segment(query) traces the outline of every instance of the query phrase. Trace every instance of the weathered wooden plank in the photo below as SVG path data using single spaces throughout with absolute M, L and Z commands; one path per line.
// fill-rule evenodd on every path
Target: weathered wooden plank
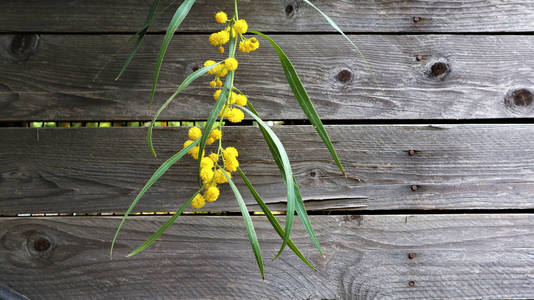
M 0 262 L 2 266 L 0 281 L 32 299 L 86 299 L 135 298 L 226 299 L 233 298 L 256 299 L 365 299 L 369 298 L 392 299 L 461 299 L 534 298 L 534 263 L 533 259 L 534 215 L 516 215 L 312 216 L 312 221 L 327 257 L 321 258 L 299 223 L 293 231 L 293 239 L 318 268 L 318 273 L 310 270 L 287 250 L 277 261 L 271 261 L 281 242 L 263 216 L 253 218 L 265 259 L 266 281 L 261 279 L 240 217 L 182 217 L 155 244 L 140 255 L 129 258 L 122 257 L 140 244 L 167 219 L 162 217 L 137 217 L 129 219 L 120 237 L 114 260 L 109 260 L 109 244 L 119 219 L 112 217 L 58 218 L 0 218 Z
M 474 32 L 532 31 L 534 27 L 531 21 L 534 16 L 534 11 L 529 0 L 511 0 L 503 1 L 495 0 L 406 1 L 399 0 L 387 1 L 375 1 L 371 0 L 355 1 L 333 1 L 321 0 L 313 2 L 328 14 L 345 30 L 351 32 Z M 152 1 L 137 0 L 131 1 L 112 0 L 82 1 L 26 0 L 4 0 L 0 4 L 1 31 L 92 32 L 135 32 L 141 28 Z M 321 16 L 302 1 L 288 0 L 242 1 L 239 6 L 241 18 L 246 18 L 253 27 L 263 31 L 293 32 L 298 31 L 315 31 L 324 32 L 333 30 Z M 222 1 L 197 1 L 180 30 L 187 31 L 211 31 L 219 28 L 213 19 L 214 12 L 222 9 L 230 13 L 233 9 L 233 0 Z M 164 31 L 174 11 L 169 9 L 153 23 L 153 31 Z M 163 8 L 172 1 L 161 1 Z M 180 1 L 171 7 L 176 8 Z
M 274 128 L 288 151 L 297 180 L 309 210 L 354 209 L 379 210 L 408 209 L 519 209 L 534 208 L 532 197 L 534 190 L 534 125 L 509 125 L 351 126 L 326 126 L 348 174 L 347 179 L 341 175 L 315 131 L 309 126 L 283 126 Z M 158 159 L 152 158 L 146 143 L 146 130 L 141 128 L 31 129 L 0 129 L 0 214 L 75 212 L 124 212 L 136 194 L 160 164 L 180 148 L 187 136 L 187 127 L 156 130 L 154 136 Z M 285 190 L 277 168 L 274 163 L 258 129 L 253 127 L 232 127 L 225 130 L 224 144 L 238 147 L 240 164 L 272 209 L 281 210 L 285 208 Z M 157 183 L 139 204 L 136 210 L 147 212 L 162 211 L 175 211 L 196 189 L 195 162 L 187 156 Z M 225 185 L 222 199 L 205 206 L 204 211 L 239 211 L 232 192 Z M 237 179 L 250 210 L 259 210 L 253 199 Z M 408 151 L 415 150 L 412 157 Z
M 532 70 L 534 62 L 531 46 L 534 42 L 534 36 L 503 36 L 413 35 L 407 36 L 385 35 L 355 35 L 376 74 L 382 89 L 378 89 L 362 61 L 336 36 L 310 35 L 275 36 L 294 62 L 321 116 L 325 119 L 463 119 L 534 117 Z M 154 66 L 161 37 L 150 36 L 121 81 L 113 81 L 127 54 L 127 49 L 119 50 L 120 55 L 113 57 L 128 37 L 109 35 L 41 35 L 39 41 L 36 36 L 0 35 L 0 51 L 4 56 L 0 62 L 0 120 L 149 120 L 157 107 L 147 108 Z M 277 58 L 270 46 L 264 43 L 262 48 L 253 54 L 239 56 L 240 67 L 237 77 L 237 86 L 248 94 L 266 119 L 299 119 L 304 118 L 288 86 Z M 169 50 L 161 76 L 156 104 L 162 103 L 192 70 L 206 59 L 220 57 L 208 44 L 205 35 L 178 36 Z M 160 117 L 170 120 L 201 120 L 206 118 L 213 102 L 207 76 L 190 87 Z M 25 46 L 14 52 L 11 48 L 12 43 Z M 421 62 L 415 58 L 422 54 Z

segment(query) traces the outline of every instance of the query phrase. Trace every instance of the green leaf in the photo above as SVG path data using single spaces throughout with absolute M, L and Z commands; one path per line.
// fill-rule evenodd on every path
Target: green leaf
M 129 257 L 135 255 L 149 247 L 152 243 L 164 233 L 178 218 L 183 212 L 190 204 L 192 201 L 200 191 L 199 189 L 197 192 L 193 194 L 189 200 L 185 202 L 177 212 L 169 218 L 169 220 L 164 224 L 148 239 L 140 246 L 136 249 L 127 255 Z
M 129 208 L 123 217 L 117 229 L 111 245 L 110 253 L 110 257 L 112 257 L 114 245 L 121 229 L 128 216 L 131 212 L 135 206 L 144 194 L 166 171 L 187 153 L 188 151 L 199 143 L 199 138 L 192 143 L 192 144 L 178 152 L 171 157 L 163 163 L 160 166 L 154 173 L 150 179 L 146 183 L 131 204 Z
M 154 0 L 152 5 L 147 16 L 143 29 L 132 37 L 133 38 L 137 37 L 136 43 L 134 45 L 122 68 L 117 76 L 114 80 L 118 80 L 122 75 L 128 66 L 135 55 L 139 47 L 142 42 L 147 31 L 154 18 L 157 8 L 159 4 L 160 0 Z
M 157 84 L 162 63 L 168 47 L 173 36 L 179 26 L 188 14 L 192 6 L 195 2 L 195 0 L 184 0 L 180 6 L 179 6 L 169 24 L 161 46 L 154 76 L 152 91 L 149 106 L 151 105 L 154 98 Z
M 319 134 L 341 172 L 346 176 L 344 169 L 340 161 L 328 134 L 325 129 L 323 124 L 306 91 L 291 62 L 281 48 L 269 37 L 257 31 L 249 31 L 249 32 L 263 37 L 269 41 L 275 49 L 279 57 L 287 80 L 293 92 L 296 99 L 311 123 Z
M 218 98 L 208 117 L 202 133 L 201 140 L 199 146 L 198 173 L 198 180 L 199 186 L 202 186 L 202 181 L 200 177 L 200 169 L 201 158 L 203 155 L 206 143 L 207 140 L 220 111 L 221 111 L 227 100 L 233 85 L 234 79 L 235 71 L 230 71 L 227 75 L 221 93 Z M 235 53 L 237 43 L 236 43 L 238 35 L 236 38 L 231 39 L 229 47 L 229 57 L 233 57 Z
M 281 163 L 283 167 L 287 190 L 287 207 L 285 228 L 285 232 L 282 245 L 275 259 L 281 254 L 285 247 L 289 239 L 291 229 L 293 225 L 296 202 L 295 195 L 295 187 L 293 179 L 292 181 L 293 176 L 288 156 L 280 140 L 267 124 L 266 124 L 255 114 L 246 108 L 238 106 L 253 118 L 257 121 L 261 128 L 263 128 L 269 136 L 277 150 L 280 156 Z
M 152 120 L 151 124 L 148 130 L 147 138 L 150 149 L 153 155 L 156 156 L 152 141 L 152 131 L 157 119 L 162 111 L 171 103 L 178 94 L 186 88 L 194 81 L 209 71 L 217 65 L 221 62 L 202 68 L 194 72 L 185 79 L 180 85 L 177 89 L 158 110 L 154 116 Z
M 223 173 L 227 178 L 230 186 L 234 193 L 242 214 L 250 242 L 263 280 L 264 278 L 264 270 L 261 252 L 259 244 L 251 218 L 249 212 L 243 199 L 239 191 L 235 185 L 230 177 L 224 172 Z
M 373 79 L 376 84 L 378 88 L 380 88 L 380 84 L 378 82 L 375 74 L 370 66 L 370 65 L 362 51 L 359 48 L 340 28 L 332 19 L 316 6 L 308 0 L 304 0 L 304 1 L 322 15 L 334 29 L 335 29 L 354 47 L 357 51 L 364 62 L 366 66 L 366 67 L 372 75 Z
M 295 188 L 295 196 L 297 204 L 296 209 L 298 215 L 314 244 L 321 254 L 324 255 L 324 253 L 321 248 L 318 240 L 312 227 L 308 216 L 306 210 L 300 191 L 298 184 L 294 176 L 293 175 L 293 180 Z M 281 173 L 285 183 L 287 184 L 284 176 L 284 167 L 281 161 L 280 154 L 274 143 L 268 133 L 260 126 L 260 129 L 275 161 Z M 250 101 L 248 101 L 247 104 L 250 109 L 254 114 L 259 115 Z
M 273 227 L 282 239 L 285 234 L 283 229 L 276 218 L 274 216 L 261 197 L 257 192 L 242 170 L 238 166 L 237 170 L 242 179 L 249 189 L 251 193 Z M 304 256 L 290 238 L 288 241 L 288 245 L 298 257 L 312 269 L 318 271 Z

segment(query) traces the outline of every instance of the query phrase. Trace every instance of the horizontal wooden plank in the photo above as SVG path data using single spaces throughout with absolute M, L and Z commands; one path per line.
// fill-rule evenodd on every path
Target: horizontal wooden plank
M 527 125 L 348 126 L 327 126 L 328 131 L 346 169 L 348 178 L 342 176 L 311 126 L 286 126 L 274 127 L 289 154 L 296 178 L 300 185 L 309 210 L 355 209 L 378 210 L 413 209 L 519 209 L 534 208 L 532 197 L 534 190 L 534 164 L 533 158 L 534 125 Z M 161 163 L 181 147 L 187 136 L 187 127 L 156 130 L 154 136 L 158 159 L 152 158 L 146 143 L 146 130 L 141 128 L 98 128 L 0 129 L 0 214 L 76 212 L 124 212 L 139 190 Z M 225 130 L 224 144 L 235 146 L 240 150 L 240 164 L 267 203 L 275 210 L 285 210 L 285 190 L 279 173 L 257 127 L 231 127 Z M 175 211 L 196 189 L 195 162 L 189 157 L 185 157 L 162 178 L 138 204 L 136 211 L 147 212 Z M 239 211 L 232 192 L 224 185 L 221 199 L 204 207 L 203 211 Z M 246 188 L 236 179 L 250 210 L 259 210 Z
M 424 1 L 382 1 L 364 0 L 360 1 L 324 0 L 312 1 L 330 16 L 345 30 L 351 32 L 419 32 L 423 31 L 442 32 L 504 32 L 532 31 L 534 27 L 531 20 L 534 16 L 534 10 L 528 0 L 494 0 L 478 1 L 474 0 Z M 130 1 L 110 0 L 56 2 L 52 0 L 5 0 L 0 3 L 0 18 L 2 22 L 2 31 L 89 32 L 134 32 L 140 29 L 146 17 L 152 1 L 136 0 Z M 253 27 L 263 31 L 277 31 L 281 32 L 310 31 L 324 32 L 333 30 L 317 12 L 301 1 L 289 0 L 263 0 L 261 1 L 243 1 L 239 3 L 240 17 L 246 18 Z M 187 31 L 211 31 L 219 28 L 213 19 L 214 12 L 221 10 L 231 13 L 233 9 L 233 0 L 223 0 L 216 3 L 208 1 L 197 1 L 180 30 Z M 175 8 L 179 5 L 180 1 L 162 14 L 153 24 L 153 31 L 165 31 Z M 172 0 L 164 0 L 160 8 L 167 6 Z
M 253 217 L 264 255 L 266 279 L 261 280 L 240 216 L 226 217 L 182 217 L 151 247 L 141 254 L 130 258 L 123 257 L 141 243 L 167 219 L 162 217 L 137 217 L 129 219 L 119 238 L 113 261 L 109 259 L 109 244 L 120 219 L 111 217 L 62 218 L 0 218 L 0 262 L 2 266 L 0 282 L 33 299 L 113 298 L 248 299 L 361 299 L 365 298 L 426 299 L 450 298 L 459 299 L 534 298 L 534 270 L 533 249 L 534 215 L 434 215 L 354 216 L 312 216 L 311 220 L 326 254 L 324 258 L 317 253 L 300 224 L 296 224 L 292 235 L 295 242 L 318 268 L 318 272 L 312 271 L 288 250 L 277 260 L 271 261 L 281 242 L 264 217 Z
M 462 119 L 534 117 L 533 84 L 530 73 L 534 68 L 534 58 L 530 50 L 534 37 L 517 35 L 504 36 L 420 35 L 401 36 L 393 35 L 352 35 L 366 55 L 382 88 L 377 87 L 364 63 L 338 36 L 312 35 L 285 35 L 275 37 L 293 61 L 321 116 L 325 119 Z M 0 82 L 0 121 L 29 120 L 150 120 L 157 107 L 172 94 L 179 83 L 207 58 L 217 59 L 221 57 L 209 46 L 205 35 L 180 36 L 171 44 L 162 72 L 155 106 L 151 110 L 147 108 L 152 82 L 153 70 L 161 38 L 157 36 L 149 36 L 121 81 L 113 81 L 128 52 L 124 47 L 127 37 L 110 35 L 24 35 L 0 35 Z M 266 119 L 300 119 L 304 117 L 288 86 L 276 55 L 270 47 L 264 43 L 261 49 L 251 55 L 239 55 L 240 66 L 236 81 L 237 86 L 246 93 Z M 210 77 L 204 77 L 191 86 L 161 115 L 164 120 L 201 120 L 206 118 L 213 103 L 212 90 L 207 85 Z M 20 50 L 13 52 L 12 45 L 24 45 Z

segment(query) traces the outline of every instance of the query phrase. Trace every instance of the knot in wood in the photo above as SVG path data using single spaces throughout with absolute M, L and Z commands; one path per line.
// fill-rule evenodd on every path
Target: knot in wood
M 40 38 L 37 34 L 15 34 L 12 39 L 10 46 L 8 50 L 10 57 L 16 61 L 27 61 L 33 53 L 35 53 L 39 46 L 39 42 Z
M 34 241 L 34 247 L 37 251 L 41 252 L 45 251 L 49 249 L 51 245 L 50 241 L 46 238 L 42 237 L 38 238 Z
M 432 76 L 437 77 L 438 77 L 448 72 L 448 66 L 446 63 L 442 62 L 435 62 L 431 67 L 431 72 Z
M 346 69 L 342 69 L 337 75 L 336 78 L 339 82 L 346 83 L 350 81 L 351 80 L 353 76 L 351 71 Z
M 515 113 L 521 114 L 525 114 L 531 112 L 532 110 L 534 100 L 534 96 L 533 92 L 529 89 L 525 88 L 518 88 L 509 90 L 505 96 L 504 100 L 506 108 L 510 110 Z
M 425 72 L 428 77 L 434 79 L 441 80 L 445 78 L 451 71 L 451 66 L 447 59 L 443 58 L 438 58 L 440 59 L 435 59 L 431 61 L 427 64 L 425 68 L 426 68 Z
M 297 8 L 297 2 L 295 1 L 285 1 L 284 11 L 287 17 L 295 17 L 298 6 Z

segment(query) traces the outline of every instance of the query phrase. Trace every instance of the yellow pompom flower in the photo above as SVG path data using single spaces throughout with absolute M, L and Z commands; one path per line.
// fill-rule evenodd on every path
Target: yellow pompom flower
M 208 157 L 214 162 L 212 163 L 216 163 L 218 159 L 218 155 L 215 153 L 211 153 Z
M 192 199 L 191 206 L 195 209 L 199 209 L 203 207 L 204 207 L 205 203 L 205 199 L 204 198 L 201 194 L 197 194 L 193 200 Z
M 209 136 L 206 140 L 206 144 L 209 145 L 213 144 L 215 141 L 216 140 L 210 137 Z
M 222 81 L 219 79 L 217 79 L 216 82 L 216 86 L 218 87 L 222 87 Z
M 238 62 L 235 58 L 231 57 L 230 57 L 226 59 L 224 63 L 225 63 L 225 67 L 230 71 L 232 71 L 236 70 L 238 66 Z
M 230 104 L 234 104 L 236 103 L 236 99 L 237 95 L 236 93 L 232 91 L 230 94 L 229 99 L 230 97 Z
M 214 175 L 214 173 L 212 169 L 210 168 L 202 168 L 200 172 L 200 176 L 204 184 L 207 183 L 213 179 Z
M 218 52 L 222 54 L 226 51 L 225 50 L 224 47 L 220 46 L 218 49 Z
M 239 164 L 238 160 L 234 157 L 230 157 L 227 159 L 225 158 L 224 164 L 226 169 L 231 172 L 235 172 L 239 166 Z
M 227 75 L 228 71 L 222 64 L 221 66 L 222 68 L 217 69 L 217 73 L 216 71 L 217 76 L 221 77 L 225 77 Z
M 259 47 L 259 41 L 254 37 L 243 41 L 240 41 L 239 46 L 239 51 L 242 52 L 248 53 L 257 50 Z
M 192 140 L 188 140 L 184 143 L 183 148 L 186 148 L 191 145 L 194 141 Z M 188 151 L 188 154 L 192 154 L 192 150 L 194 147 Z
M 236 32 L 240 34 L 244 34 L 246 33 L 248 29 L 248 25 L 246 21 L 243 19 L 238 19 L 234 24 L 233 28 Z
M 188 134 L 189 138 L 193 140 L 195 140 L 201 137 L 202 135 L 201 129 L 197 127 L 193 127 L 189 129 Z
M 216 90 L 213 95 L 214 100 L 217 101 L 222 91 L 223 90 L 218 89 L 220 90 Z
M 246 96 L 241 94 L 240 94 L 236 96 L 235 102 L 237 105 L 244 106 L 246 105 L 248 100 Z
M 220 169 L 219 169 L 215 172 L 214 177 L 214 181 L 218 184 L 226 183 L 228 180 L 225 174 L 230 178 L 232 177 L 230 173 L 224 170 Z
M 229 160 L 229 159 L 238 157 L 239 155 L 238 150 L 234 147 L 228 146 L 230 147 L 226 147 L 223 151 L 223 155 L 225 160 Z
M 212 202 L 216 201 L 220 194 L 220 193 L 219 189 L 215 186 L 210 186 L 212 187 L 207 188 L 203 196 L 207 202 Z
M 209 41 L 210 45 L 215 46 L 219 46 L 219 42 L 218 33 L 211 33 L 209 37 Z
M 209 137 L 215 139 L 213 140 L 217 140 L 221 139 L 222 135 L 222 134 L 221 130 L 217 129 L 215 129 L 211 131 Z
M 209 157 L 202 157 L 200 165 L 201 169 L 203 169 L 207 168 L 212 169 L 214 165 L 214 161 Z
M 229 121 L 233 123 L 237 123 L 241 122 L 244 118 L 244 112 L 237 108 L 233 108 L 230 112 L 229 110 L 227 117 Z
M 222 24 L 226 23 L 228 19 L 226 12 L 220 11 L 216 13 L 215 18 L 216 22 Z
M 212 65 L 217 63 L 216 62 L 212 60 L 208 60 L 204 62 L 204 67 L 207 67 Z
M 198 160 L 199 156 L 199 146 L 196 146 L 191 149 L 191 153 L 188 153 L 196 160 Z M 205 152 L 206 151 L 203 151 L 203 155 Z
M 211 88 L 215 88 L 217 85 L 216 81 L 212 80 L 209 84 Z

